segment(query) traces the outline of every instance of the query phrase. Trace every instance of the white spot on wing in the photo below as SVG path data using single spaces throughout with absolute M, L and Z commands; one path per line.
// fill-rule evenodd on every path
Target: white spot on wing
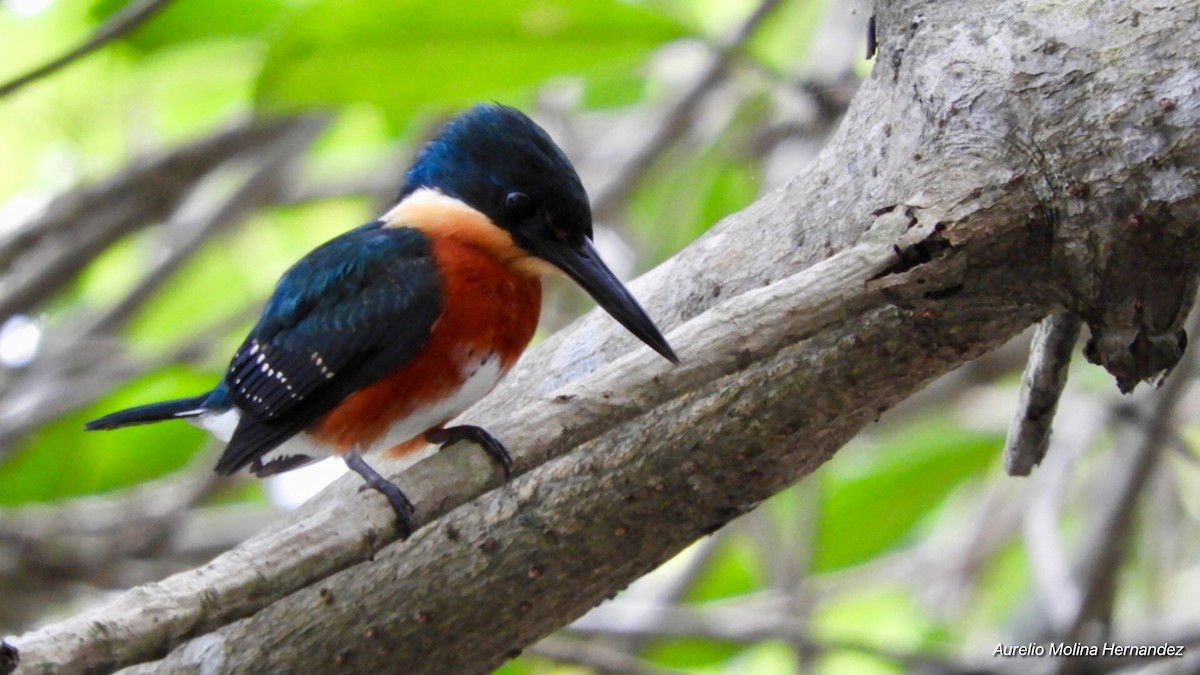
M 310 357 L 311 361 L 318 367 L 326 379 L 332 379 L 335 375 L 334 371 L 330 370 L 325 364 L 319 352 L 311 352 Z

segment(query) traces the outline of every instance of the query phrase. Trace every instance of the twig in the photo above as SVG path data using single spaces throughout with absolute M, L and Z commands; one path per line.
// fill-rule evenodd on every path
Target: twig
M 1159 392 L 1149 394 L 1139 407 L 1142 414 L 1137 415 L 1140 439 L 1134 452 L 1112 472 L 1120 481 L 1110 506 L 1100 520 L 1096 531 L 1082 557 L 1081 587 L 1082 595 L 1069 631 L 1065 639 L 1069 642 L 1080 640 L 1090 624 L 1111 610 L 1112 597 L 1115 592 L 1117 571 L 1124 559 L 1128 547 L 1134 511 L 1149 480 L 1158 466 L 1162 451 L 1170 437 L 1171 418 L 1177 403 L 1191 380 L 1197 366 L 1194 351 L 1187 353 Z M 1200 333 L 1200 314 L 1194 308 L 1186 329 L 1193 335 Z M 1059 672 L 1069 672 L 1076 666 L 1070 661 L 1062 661 Z
M 781 0 L 763 0 L 755 10 L 737 29 L 724 47 L 717 50 L 712 62 L 693 86 L 668 110 L 651 135 L 634 156 L 625 162 L 609 184 L 600 189 L 592 201 L 594 219 L 600 222 L 612 221 L 616 209 L 627 200 L 630 193 L 664 150 L 687 131 L 702 99 L 722 81 L 736 53 L 754 34 L 768 16 L 781 4 Z
M 253 302 L 246 307 L 203 328 L 192 338 L 160 355 L 138 359 L 123 358 L 115 355 L 116 348 L 110 343 L 94 339 L 46 348 L 52 357 L 39 360 L 36 368 L 25 373 L 24 377 L 7 390 L 0 402 L 0 461 L 12 451 L 13 442 L 39 427 L 96 400 L 117 386 L 167 365 L 205 358 L 217 340 L 232 328 L 250 321 L 261 306 L 261 302 Z M 78 369 L 72 355 L 63 350 L 75 350 L 75 357 L 82 353 L 95 362 L 91 369 Z
M 938 656 L 890 649 L 854 640 L 817 640 L 806 632 L 802 623 L 788 616 L 728 607 L 671 607 L 637 608 L 622 607 L 620 602 L 609 603 L 607 612 L 593 612 L 568 628 L 568 632 L 584 634 L 624 635 L 641 634 L 647 637 L 696 637 L 740 643 L 754 643 L 769 640 L 784 640 L 818 654 L 840 651 L 850 651 L 867 655 L 924 672 L 943 673 L 981 673 L 992 672 L 976 664 L 959 663 Z M 631 612 L 644 613 L 655 612 L 660 621 L 652 628 L 627 624 L 621 618 Z
M 1027 476 L 1044 458 L 1049 444 L 1051 429 L 1058 403 L 1066 383 L 1071 354 L 1080 334 L 1081 320 L 1072 314 L 1062 313 L 1048 316 L 1039 323 L 1033 338 L 1029 359 L 1023 376 L 1019 404 L 1008 432 L 1004 454 L 1005 470 L 1010 475 Z
M 0 86 L 0 97 L 9 95 L 20 89 L 65 67 L 109 43 L 129 33 L 143 24 L 164 8 L 172 0 L 140 0 L 128 4 L 110 18 L 83 43 L 54 59 L 19 76 Z
M 296 206 L 331 200 L 362 197 L 377 201 L 381 195 L 388 194 L 396 190 L 402 179 L 402 173 L 391 168 L 394 162 L 376 164 L 364 171 L 352 176 L 342 177 L 321 181 L 307 181 L 302 178 L 292 181 L 285 185 L 279 199 L 272 203 L 282 206 Z
M 198 455 L 184 469 L 118 493 L 83 497 L 53 504 L 36 504 L 0 509 L 0 542 L 19 547 L 21 558 L 28 564 L 59 570 L 85 569 L 98 566 L 117 557 L 142 552 L 178 519 L 181 512 L 208 493 L 217 477 L 211 469 L 214 454 L 211 449 Z
M 207 342 L 215 330 L 226 331 L 231 322 L 241 323 L 246 319 L 241 311 L 231 319 L 224 319 L 164 357 L 131 364 L 120 358 L 101 358 L 96 350 L 113 351 L 100 334 L 116 330 L 143 305 L 172 273 L 179 269 L 217 232 L 231 226 L 256 208 L 276 198 L 282 189 L 283 175 L 294 159 L 323 128 L 326 120 L 308 116 L 288 125 L 277 135 L 271 134 L 267 149 L 249 178 L 228 198 L 195 222 L 179 223 L 176 229 L 187 229 L 186 235 L 171 232 L 179 241 L 164 260 L 149 271 L 125 298 L 97 316 L 69 322 L 56 333 L 68 339 L 56 342 L 53 335 L 48 337 L 39 359 L 19 373 L 5 388 L 0 413 L 0 458 L 5 455 L 13 440 L 69 411 L 91 402 L 114 386 L 150 369 L 206 353 Z M 78 355 L 86 355 L 88 368 L 74 368 Z
M 1200 465 L 1200 451 L 1186 438 L 1180 433 L 1178 429 L 1173 429 L 1172 437 L 1169 442 L 1169 446 L 1177 455 L 1193 465 Z
M 95 596 L 94 603 L 104 596 L 102 589 L 155 581 L 165 574 L 146 577 L 147 566 L 142 561 L 168 548 L 176 527 L 190 507 L 208 495 L 221 479 L 211 471 L 215 448 L 210 445 L 209 451 L 198 454 L 185 468 L 158 479 L 114 493 L 79 497 L 59 502 L 0 509 L 0 556 L 15 563 L 0 576 L 5 601 L 0 604 L 0 626 L 19 626 L 46 619 L 46 607 L 79 602 L 81 597 Z
M 277 199 L 283 189 L 284 177 L 296 159 L 326 126 L 327 119 L 312 117 L 301 119 L 295 126 L 256 156 L 250 174 L 229 197 L 192 222 L 182 222 L 177 213 L 167 225 L 167 235 L 175 240 L 168 256 L 148 271 L 126 297 L 95 319 L 93 323 L 79 331 L 86 336 L 115 331 L 150 299 L 166 280 L 196 254 L 208 240 L 217 234 L 241 222 L 256 209 Z
M 662 667 L 631 656 L 622 651 L 597 644 L 551 636 L 537 643 L 528 649 L 527 653 L 549 659 L 557 662 L 587 666 L 610 672 L 627 673 L 631 675 L 670 675 L 682 672 Z
M 188 510 L 183 516 L 173 534 L 170 549 L 165 555 L 193 566 L 204 562 L 258 533 L 268 524 L 280 517 L 281 510 L 269 503 L 239 503 L 205 506 Z
M 111 669 L 132 662 L 127 659 L 163 654 L 184 635 L 210 630 L 257 611 L 304 586 L 375 554 L 398 536 L 393 512 L 365 507 L 373 495 L 358 495 L 343 480 L 309 502 L 273 531 L 256 537 L 207 564 L 155 584 L 151 600 L 144 589 L 133 589 L 107 605 L 23 637 L 16 643 L 25 653 L 52 660 L 66 672 L 80 667 Z M 765 288 L 744 293 L 699 316 L 671 334 L 684 363 L 672 368 L 647 350 L 636 351 L 557 391 L 571 407 L 542 398 L 510 416 L 519 426 L 490 428 L 523 452 L 518 458 L 518 472 L 544 464 L 566 449 L 613 430 L 659 403 L 670 401 L 699 384 L 743 368 L 748 355 L 820 330 L 835 318 L 848 297 L 877 291 L 863 290 L 864 282 L 896 263 L 892 238 L 868 240 Z M 416 522 L 423 524 L 485 489 L 484 475 L 499 479 L 494 466 L 472 452 L 439 453 L 431 459 L 456 462 L 454 470 L 436 469 L 438 462 L 422 462 L 404 472 L 403 484 L 411 499 L 423 505 Z M 61 635 L 80 629 L 101 640 L 64 650 Z M 221 603 L 205 603 L 197 588 L 220 594 Z M 435 534 L 435 527 L 417 532 L 404 548 Z M 730 325 L 739 321 L 753 328 L 746 336 L 731 330 Z M 88 628 L 98 620 L 109 626 L 102 636 Z M 362 510 L 348 528 L 345 508 Z M 136 651 L 116 645 L 137 641 Z M 913 228 L 912 236 L 926 236 L 923 228 Z M 886 229 L 907 223 L 887 221 Z M 275 555 L 281 545 L 291 553 Z M 617 390 L 609 382 L 625 383 Z M 274 581 L 264 585 L 264 574 Z
M 249 121 L 134 164 L 121 173 L 98 185 L 74 190 L 57 197 L 43 214 L 0 242 L 0 320 L 18 312 L 28 312 L 51 295 L 72 282 L 80 271 L 113 242 L 129 233 L 167 217 L 198 182 L 214 168 L 232 157 L 248 155 L 273 142 L 304 122 L 302 118 L 289 118 L 265 124 Z
M 1059 528 L 1068 478 L 1080 457 L 1104 428 L 1103 403 L 1092 400 L 1084 406 L 1097 411 L 1081 420 L 1072 419 L 1069 413 L 1060 424 L 1060 433 L 1054 437 L 1055 450 L 1034 479 L 1033 492 L 1026 505 L 1024 517 L 1024 537 L 1029 553 L 1031 570 L 1039 601 L 1052 633 L 1067 631 L 1081 602 L 1082 592 L 1072 573 L 1066 546 Z M 1035 634 L 1043 632 L 1035 628 L 1029 632 Z
M 707 564 L 720 546 L 726 530 L 722 530 L 700 541 L 683 554 L 687 559 L 682 568 L 668 576 L 664 575 L 664 567 L 652 573 L 657 583 L 647 592 L 637 593 L 641 586 L 639 581 L 625 593 L 626 599 L 633 598 L 647 606 L 658 607 L 668 607 L 676 605 L 692 587 L 698 577 L 705 571 Z M 647 637 L 641 634 L 621 636 L 613 644 L 613 649 L 625 654 L 638 655 L 646 644 Z M 626 616 L 626 621 L 652 627 L 658 622 L 655 614 Z
M 824 160 L 634 285 L 656 317 L 692 321 L 670 334 L 688 349 L 678 370 L 652 360 L 646 348 L 598 368 L 614 333 L 594 315 L 568 334 L 587 339 L 544 341 L 517 368 L 537 373 L 524 398 L 502 400 L 509 414 L 482 419 L 517 451 L 521 476 L 467 504 L 500 475 L 474 448 L 437 454 L 399 477 L 426 518 L 454 511 L 453 516 L 417 531 L 404 545 L 378 547 L 395 526 L 378 495 L 354 495 L 358 485 L 341 480 L 271 534 L 188 576 L 127 593 L 105 610 L 88 613 L 17 640 L 32 668 L 111 668 L 179 646 L 162 668 L 203 655 L 206 665 L 264 673 L 274 663 L 331 667 L 339 650 L 375 626 L 392 651 L 362 648 L 351 655 L 364 669 L 393 667 L 400 657 L 416 670 L 495 667 L 509 650 L 534 640 L 709 530 L 715 530 L 824 461 L 877 415 L 931 379 L 999 344 L 1046 310 L 1056 283 L 1047 262 L 1049 241 L 1028 219 L 1038 197 L 1010 178 L 1013 165 L 997 140 L 1015 124 L 1057 150 L 1055 164 L 1086 167 L 1092 199 L 1078 201 L 1056 226 L 1068 246 L 1081 245 L 1073 233 L 1111 216 L 1111 205 L 1153 180 L 1134 157 L 1096 158 L 1095 147 L 1069 143 L 1082 129 L 1095 131 L 1097 144 L 1121 143 L 1110 122 L 1144 108 L 1160 118 L 1163 106 L 1153 105 L 1164 71 L 1175 73 L 1197 35 L 1177 29 L 1184 11 L 1144 14 L 1135 35 L 1107 13 L 1103 46 L 1084 34 L 1059 54 L 1087 73 L 1115 40 L 1131 46 L 1122 61 L 1137 72 L 1102 67 L 1097 76 L 1134 99 L 1117 113 L 1053 98 L 1076 81 L 1048 72 L 1033 91 L 1014 79 L 1010 68 L 961 68 L 956 78 L 912 63 L 994 63 L 996 47 L 953 38 L 986 27 L 987 10 L 1021 13 L 1020 3 L 930 3 L 918 39 L 903 38 L 904 55 L 866 84 Z M 789 270 L 824 248 L 832 257 L 815 265 L 805 283 L 825 289 L 832 261 L 851 246 L 879 244 L 911 252 L 936 241 L 932 258 L 912 259 L 839 289 L 836 311 L 810 305 L 812 287 L 792 285 Z M 863 232 L 863 216 L 883 207 L 920 231 L 913 242 Z M 1177 141 L 1160 156 L 1190 179 L 1197 136 L 1181 125 Z M 1196 195 L 1181 182 L 1153 208 L 1185 225 Z M 1021 44 L 1039 44 L 1066 16 L 1056 7 L 1031 17 Z M 981 106 L 969 119 L 950 117 L 944 132 L 929 134 L 931 116 L 969 95 Z M 717 294 L 753 313 L 729 315 L 729 304 L 707 312 Z M 747 329 L 731 343 L 714 342 L 736 321 Z M 898 30 L 885 30 L 881 52 L 894 48 Z M 1195 258 L 1193 238 L 1180 240 L 1178 253 Z M 910 8 L 881 3 L 891 21 Z M 883 302 L 881 287 L 912 303 Z M 750 280 L 775 284 L 742 292 Z M 199 596 L 209 586 L 217 594 L 211 603 Z M 1149 112 L 1120 129 L 1136 129 Z
M 819 490 L 806 490 L 801 488 L 790 492 L 789 496 L 794 500 L 791 516 L 784 526 L 771 510 L 759 510 L 742 520 L 750 527 L 758 546 L 769 563 L 770 585 L 785 601 L 780 609 L 790 619 L 807 628 L 813 605 L 813 598 L 808 588 L 807 577 L 812 567 L 815 540 L 819 527 L 822 497 Z M 814 668 L 812 662 L 813 655 L 807 643 L 802 641 L 792 643 L 795 653 L 797 672 L 811 672 Z

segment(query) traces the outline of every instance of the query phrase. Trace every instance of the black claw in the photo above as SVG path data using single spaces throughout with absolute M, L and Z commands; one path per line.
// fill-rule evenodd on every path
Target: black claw
M 469 441 L 478 445 L 484 449 L 487 454 L 501 466 L 506 479 L 511 478 L 514 468 L 514 461 L 504 445 L 488 432 L 480 427 L 469 425 L 426 431 L 424 435 L 427 441 L 437 444 L 444 448 L 463 440 Z
M 415 509 L 413 505 L 396 484 L 387 480 L 366 463 L 356 448 L 345 453 L 343 458 L 348 468 L 361 476 L 368 486 L 383 494 L 388 499 L 398 518 L 401 531 L 401 538 L 407 538 L 414 530 L 412 519 Z

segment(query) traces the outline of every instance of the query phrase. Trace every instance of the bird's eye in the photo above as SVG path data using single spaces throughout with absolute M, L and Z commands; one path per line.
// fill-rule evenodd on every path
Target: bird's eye
M 521 192 L 510 192 L 505 199 L 505 207 L 509 214 L 514 217 L 521 220 L 526 220 L 533 217 L 537 212 L 537 207 L 533 199 Z

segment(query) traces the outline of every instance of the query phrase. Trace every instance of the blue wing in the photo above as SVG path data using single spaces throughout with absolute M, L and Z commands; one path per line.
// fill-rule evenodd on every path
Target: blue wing
M 427 236 L 409 228 L 385 228 L 374 222 L 331 240 L 305 256 L 282 276 L 259 321 L 233 357 L 223 383 L 214 394 L 242 410 L 241 420 L 216 469 L 231 474 L 313 423 L 355 391 L 403 366 L 424 344 L 441 310 L 441 281 Z

